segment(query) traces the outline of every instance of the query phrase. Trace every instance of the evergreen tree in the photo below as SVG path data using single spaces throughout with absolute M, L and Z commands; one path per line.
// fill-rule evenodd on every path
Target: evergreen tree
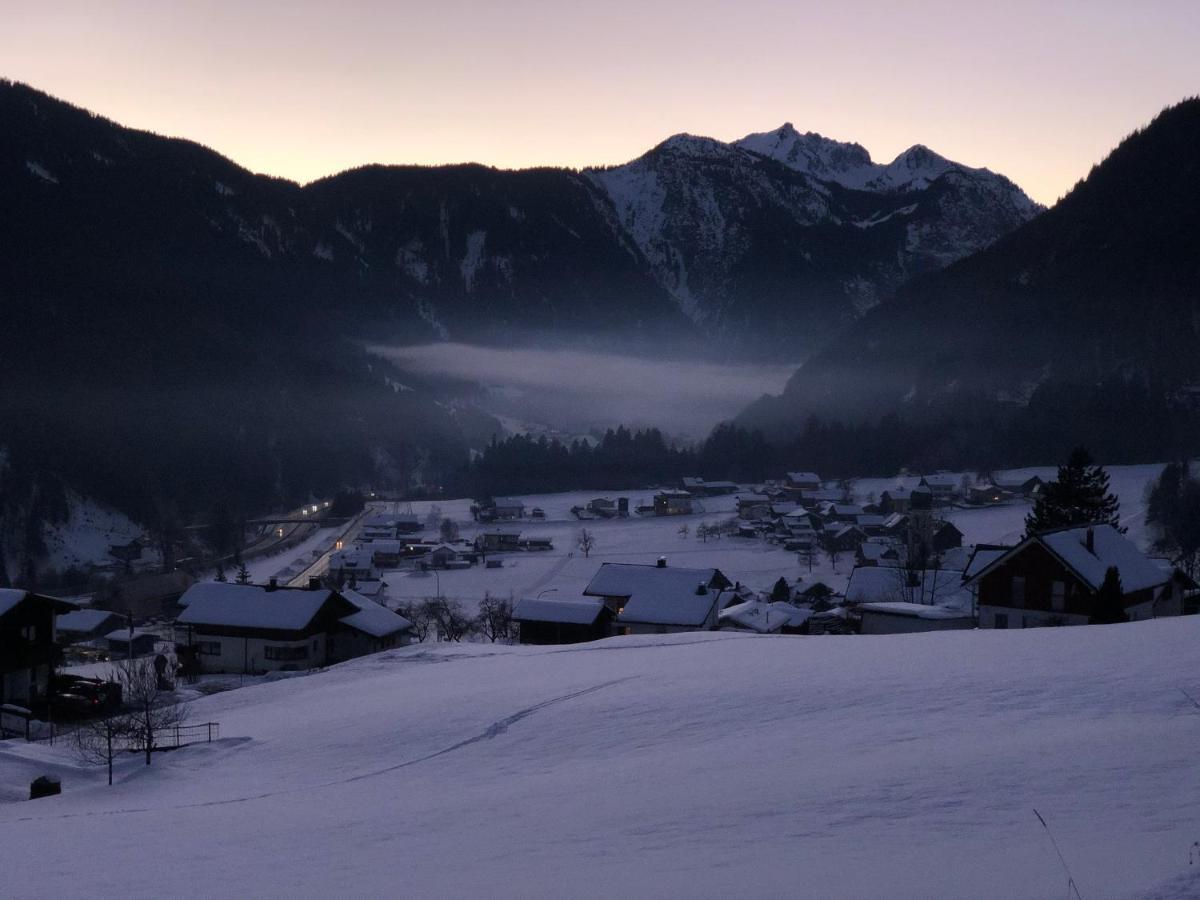
M 1109 476 L 1102 466 L 1095 464 L 1085 448 L 1077 447 L 1071 454 L 1066 464 L 1059 467 L 1056 479 L 1044 485 L 1043 490 L 1030 514 L 1026 518 L 1026 535 L 1059 528 L 1091 524 L 1109 524 L 1119 529 L 1119 501 L 1109 490 Z
M 771 592 L 770 598 L 772 602 L 790 601 L 791 593 L 787 579 L 781 576 L 774 585 Z
M 1155 550 L 1169 555 L 1185 572 L 1194 577 L 1200 565 L 1200 482 L 1191 474 L 1189 462 L 1169 463 L 1148 493 L 1146 520 L 1156 527 L 1157 535 L 1154 544 Z
M 227 577 L 223 565 L 218 563 L 215 579 L 218 582 L 227 582 Z
M 1096 597 L 1094 609 L 1089 620 L 1090 624 L 1113 624 L 1127 621 L 1127 616 L 1124 609 L 1123 598 L 1123 592 L 1118 569 L 1110 566 L 1106 571 L 1105 577 L 1101 587 Z
M 249 571 L 244 562 L 241 564 L 236 577 L 236 583 L 244 585 L 251 583 L 251 576 Z

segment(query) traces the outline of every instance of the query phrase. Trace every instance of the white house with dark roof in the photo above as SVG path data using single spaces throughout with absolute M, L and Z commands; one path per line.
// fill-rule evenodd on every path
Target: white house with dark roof
M 719 611 L 733 597 L 732 584 L 719 570 L 669 567 L 664 558 L 652 565 L 603 563 L 584 591 L 585 596 L 601 598 L 616 615 L 616 632 L 622 634 L 667 633 L 698 630 L 711 630 L 717 627 Z
M 194 648 L 201 671 L 245 673 L 315 668 L 365 653 L 399 644 L 398 635 L 412 628 L 410 622 L 357 593 L 317 587 L 305 589 L 209 582 L 195 584 L 180 600 L 185 609 L 177 619 L 177 643 Z
M 976 592 L 980 627 L 1019 628 L 1047 625 L 1088 624 L 1093 613 L 1097 595 L 1111 566 L 1119 572 L 1125 614 L 1131 621 L 1180 614 L 1190 581 L 1166 562 L 1146 557 L 1132 542 L 1111 525 L 1099 524 L 1051 531 L 1030 536 L 1014 547 L 1002 552 L 978 551 L 968 570 L 965 584 Z

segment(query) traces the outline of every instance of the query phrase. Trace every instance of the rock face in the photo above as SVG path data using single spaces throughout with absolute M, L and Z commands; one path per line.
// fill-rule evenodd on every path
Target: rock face
M 776 131 L 753 135 L 731 144 L 689 135 L 675 136 L 628 165 L 587 172 L 613 202 L 620 226 L 647 259 L 659 283 L 703 332 L 762 347 L 810 349 L 887 297 L 912 276 L 943 267 L 982 248 L 1035 216 L 1041 208 L 1003 176 L 959 165 L 917 145 L 887 165 L 875 164 L 862 146 L 833 141 L 813 133 L 799 134 L 789 123 Z

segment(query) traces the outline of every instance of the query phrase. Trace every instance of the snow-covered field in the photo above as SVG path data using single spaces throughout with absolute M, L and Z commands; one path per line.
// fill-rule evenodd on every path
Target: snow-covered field
M 844 554 L 835 571 L 824 554 L 819 554 L 813 572 L 794 554 L 761 540 L 730 537 L 700 541 L 695 534 L 701 523 L 716 524 L 736 515 L 735 495 L 703 499 L 705 511 L 690 516 L 579 521 L 569 513 L 573 506 L 585 506 L 592 498 L 628 496 L 632 507 L 650 501 L 653 491 L 585 491 L 522 497 L 528 510 L 538 506 L 546 512 L 546 522 L 526 521 L 498 526 L 520 530 L 525 537 L 552 537 L 553 551 L 497 554 L 505 562 L 502 569 L 473 568 L 430 575 L 400 571 L 383 573 L 389 600 L 394 603 L 441 595 L 473 602 L 487 591 L 499 596 L 530 597 L 547 590 L 562 598 L 578 596 L 602 562 L 649 563 L 664 555 L 673 566 L 721 569 L 729 578 L 766 591 L 780 577 L 824 582 L 839 591 L 844 588 L 853 565 L 852 554 Z M 965 543 L 1015 543 L 1022 533 L 1029 503 L 1020 502 L 994 507 L 946 510 L 945 515 L 963 531 Z M 1147 484 L 1159 475 L 1161 464 L 1110 468 L 1112 487 L 1122 501 L 1122 516 L 1131 538 L 1145 544 L 1144 499 Z M 446 515 L 460 523 L 464 537 L 474 537 L 481 529 L 470 520 L 470 499 L 411 503 L 412 510 L 423 518 L 434 504 Z M 855 480 L 851 488 L 855 497 L 863 502 L 891 487 L 916 485 L 920 476 Z M 595 534 L 595 547 L 586 559 L 576 545 L 581 527 Z M 1055 476 L 1055 467 L 1004 472 L 1005 477 Z M 686 538 L 678 533 L 684 523 L 690 529 Z
M 0 780 L 12 795 L 36 772 L 55 770 L 64 779 L 62 797 L 0 805 L 1 892 L 7 897 L 147 896 L 703 896 L 1062 898 L 1067 878 L 1034 809 L 1044 816 L 1085 898 L 1197 896 L 1200 888 L 1187 854 L 1200 835 L 1200 711 L 1182 692 L 1200 696 L 1200 618 L 1086 628 L 839 638 L 701 634 L 615 639 L 576 647 L 418 646 L 365 658 L 311 676 L 259 685 L 195 701 L 191 717 L 221 722 L 222 741 L 161 755 L 149 770 L 130 758 L 109 789 L 98 771 L 81 772 L 65 750 L 0 743 Z

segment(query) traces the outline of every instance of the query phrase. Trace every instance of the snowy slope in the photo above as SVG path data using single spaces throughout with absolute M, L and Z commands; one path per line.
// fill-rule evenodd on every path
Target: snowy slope
M 223 741 L 159 757 L 150 769 L 126 762 L 112 789 L 65 768 L 62 797 L 0 806 L 6 897 L 161 896 L 188 887 L 207 896 L 732 896 L 1062 898 L 1067 880 L 1033 809 L 1045 816 L 1086 898 L 1133 897 L 1165 881 L 1160 897 L 1188 896 L 1187 856 L 1200 812 L 1200 770 L 1194 761 L 1200 714 L 1179 689 L 1200 693 L 1200 619 L 1183 619 L 1087 628 L 836 638 L 693 635 L 615 639 L 574 648 L 451 646 L 393 651 L 305 677 L 232 691 L 194 702 L 193 718 L 221 722 Z M 30 748 L 0 749 L 0 780 L 28 775 Z

